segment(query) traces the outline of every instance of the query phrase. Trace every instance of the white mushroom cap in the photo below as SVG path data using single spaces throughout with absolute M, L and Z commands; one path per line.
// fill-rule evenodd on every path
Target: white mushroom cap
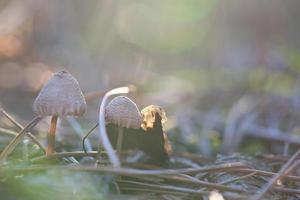
M 141 110 L 142 118 L 143 118 L 142 127 L 145 131 L 146 130 L 149 128 L 153 128 L 153 125 L 155 121 L 155 114 L 157 113 L 159 114 L 161 118 L 161 122 L 162 124 L 166 122 L 167 120 L 166 114 L 163 108 L 159 106 L 155 105 L 150 105 Z
M 45 86 L 42 89 L 35 100 L 33 104 L 33 109 L 36 114 L 40 116 L 51 116 L 55 115 L 64 116 L 68 115 L 81 116 L 86 110 L 86 102 L 79 85 L 76 79 L 69 73 L 65 71 L 62 71 L 55 73 Z
M 138 129 L 141 127 L 142 118 L 138 108 L 136 104 L 130 99 L 127 97 L 123 96 L 120 96 L 113 98 L 107 106 L 106 105 L 105 111 L 106 123 L 110 123 L 115 124 L 121 127 L 129 128 Z

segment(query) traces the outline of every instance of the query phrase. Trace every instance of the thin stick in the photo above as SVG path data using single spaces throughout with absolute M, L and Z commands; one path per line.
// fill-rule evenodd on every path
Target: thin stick
M 300 190 L 298 189 L 289 188 L 277 187 L 273 187 L 272 189 L 276 190 L 274 191 L 282 192 L 287 194 L 291 194 L 296 195 L 294 194 L 300 195 Z
M 287 162 L 289 158 L 287 156 L 267 154 L 258 154 L 260 155 L 256 155 L 256 157 L 267 160 L 272 161 L 283 162 Z
M 230 163 L 222 164 L 217 166 L 207 167 L 201 168 L 203 167 L 197 168 L 190 168 L 185 170 L 181 170 L 181 173 L 187 174 L 191 174 L 206 173 L 214 172 L 227 171 L 234 171 L 240 169 L 248 169 L 248 167 L 242 163 L 238 162 L 234 162 L 236 163 Z
M 139 169 L 127 168 L 121 168 L 103 167 L 99 167 L 79 166 L 62 166 L 64 167 L 57 166 L 59 167 L 53 166 L 36 166 L 38 167 L 18 168 L 0 168 L 0 172 L 5 170 L 12 171 L 19 171 L 24 172 L 29 171 L 38 171 L 50 169 L 57 169 L 61 170 L 63 167 L 63 169 L 67 169 L 73 171 L 90 171 L 107 173 L 111 173 L 121 175 L 173 175 L 177 175 L 181 173 L 184 173 L 195 170 L 193 168 L 181 169 L 168 169 L 148 170 Z M 199 168 L 202 169 L 204 173 L 205 171 L 211 171 L 217 171 L 216 170 L 215 166 L 214 168 Z M 224 166 L 220 166 L 219 170 L 224 171 L 225 170 Z
M 299 195 L 300 193 L 300 191 L 296 189 L 287 188 L 275 187 L 274 188 L 276 191 L 288 194 L 297 195 L 295 194 Z M 150 192 L 149 188 L 137 188 L 137 186 L 132 186 L 134 187 L 130 188 L 131 190 L 136 191 L 142 190 L 143 191 Z M 121 186 L 121 190 L 126 190 L 128 189 L 129 191 L 129 187 L 127 187 Z M 229 192 L 227 198 L 232 199 L 229 195 L 230 194 Z M 159 191 L 156 191 L 157 192 L 164 192 L 161 190 L 157 190 Z M 164 191 L 165 193 L 169 193 L 165 190 Z M 183 193 L 179 193 L 182 194 L 186 194 L 184 191 Z M 196 190 L 200 192 L 201 192 L 201 191 L 202 190 Z M 225 196 L 226 198 L 226 194 L 222 194 Z M 241 198 L 244 199 L 246 199 L 246 197 Z M 155 191 L 151 190 L 151 191 L 155 192 Z M 206 191 L 202 191 L 203 192 L 204 192 Z
M 113 149 L 111 144 L 107 135 L 105 120 L 105 106 L 107 101 L 110 96 L 120 94 L 125 94 L 129 92 L 130 91 L 129 87 L 121 87 L 112 90 L 106 93 L 103 98 L 100 106 L 99 115 L 99 139 L 108 155 L 109 158 L 114 167 L 120 167 L 121 165 L 120 159 L 119 158 Z
M 55 139 L 56 127 L 57 123 L 58 115 L 54 115 L 53 117 L 52 115 L 50 128 L 47 139 L 48 142 L 46 152 L 46 156 L 53 154 L 55 151 Z
M 300 150 L 298 150 L 289 160 L 280 170 L 279 172 L 270 179 L 268 183 L 266 183 L 264 187 L 259 191 L 258 192 L 251 200 L 261 200 L 266 193 L 270 190 L 275 183 L 283 177 L 286 171 L 293 163 L 298 157 L 300 154 Z
M 252 173 L 244 175 L 244 176 L 237 177 L 224 181 L 220 182 L 219 184 L 223 185 L 227 185 L 227 184 L 235 182 L 239 180 L 246 179 L 246 178 L 254 176 L 256 173 L 257 172 L 252 172 Z
M 282 178 L 286 178 L 284 177 L 286 176 L 294 171 L 300 164 L 300 159 L 298 160 L 292 164 L 289 168 L 287 168 L 285 172 L 282 176 Z
M 0 112 L 9 120 L 16 126 L 22 129 L 23 126 L 19 123 L 9 114 L 4 110 L 1 108 Z M 23 143 L 23 148 L 22 155 L 23 153 L 23 157 L 26 161 L 28 158 L 28 141 L 29 143 L 28 139 L 24 138 Z M 38 146 L 42 146 L 34 136 L 32 134 L 33 139 L 34 143 L 36 141 L 38 145 Z M 32 133 L 28 133 L 28 136 L 32 135 L 31 134 Z M 42 150 L 44 150 L 43 147 Z
M 13 136 L 16 136 L 18 133 L 14 131 L 8 129 L 2 128 L 0 126 L 0 133 L 2 133 Z
M 87 152 L 85 146 L 85 142 L 86 140 L 89 136 L 99 125 L 99 123 L 95 123 L 97 124 L 93 126 L 83 138 L 82 141 L 82 146 L 85 153 Z
M 18 134 L 19 135 L 16 135 L 14 139 L 10 141 L 10 142 L 4 149 L 1 153 L 0 156 L 0 162 L 1 162 L 5 161 L 8 155 L 14 150 L 16 146 L 20 141 L 27 133 L 27 132 L 35 126 L 42 118 L 40 117 L 36 117 L 26 125 Z
M 23 126 L 12 117 L 12 115 L 11 115 L 2 108 L 0 111 L 10 122 L 16 126 L 21 129 L 23 129 Z
M 258 175 L 266 177 L 271 177 L 275 175 L 276 173 L 265 171 L 259 170 L 248 168 L 236 168 L 238 169 L 230 170 L 226 170 L 229 172 L 233 171 L 231 172 L 245 173 L 249 173 L 254 172 Z M 300 176 L 286 176 L 285 178 L 291 181 L 295 181 L 300 182 Z
M 2 108 L 1 107 L 0 111 L 2 114 L 16 126 L 21 129 L 25 129 L 23 128 L 25 127 L 16 120 L 8 113 Z M 27 136 L 37 145 L 38 145 L 41 150 L 45 153 L 46 151 L 42 144 L 40 143 L 36 137 L 29 132 L 28 131 Z
M 173 191 L 166 190 L 162 189 L 142 188 L 137 188 L 137 186 L 121 186 L 121 190 L 124 191 L 132 191 L 137 192 L 137 191 L 141 192 L 145 192 L 150 193 L 150 192 L 155 193 L 159 193 L 169 195 L 182 195 L 186 194 L 186 190 L 185 192 Z M 207 196 L 209 195 L 208 192 L 202 191 L 204 192 L 203 195 L 207 195 Z
M 118 154 L 120 155 L 122 150 L 123 134 L 124 136 L 123 129 L 122 127 L 118 127 L 118 135 L 116 149 Z
M 182 183 L 187 184 L 195 185 L 208 188 L 211 189 L 216 189 L 220 191 L 224 191 L 237 192 L 241 193 L 244 192 L 244 191 L 238 188 L 231 187 L 216 183 L 212 183 L 204 181 L 199 180 L 194 178 L 192 179 L 189 177 L 185 176 L 181 174 L 176 175 L 178 176 L 171 176 L 159 175 L 159 177 L 163 177 L 164 179 L 169 180 L 172 182 Z
M 118 182 L 126 183 L 134 185 L 141 186 L 148 188 L 152 188 L 159 189 L 167 190 L 179 192 L 190 193 L 190 194 L 203 195 L 210 193 L 206 191 L 201 191 L 192 189 L 179 187 L 166 185 L 161 185 L 146 183 L 139 182 L 133 181 L 127 181 L 119 180 Z M 245 199 L 245 196 L 239 195 L 234 196 L 237 197 L 239 199 Z M 231 196 L 232 198 L 234 197 L 232 196 Z
M 98 152 L 96 151 L 91 151 L 87 152 L 81 151 L 75 151 L 73 152 L 56 152 L 50 155 L 46 156 L 41 156 L 34 158 L 29 161 L 33 162 L 37 162 L 49 159 L 55 159 L 69 157 L 83 157 L 87 156 L 92 157 L 96 157 Z

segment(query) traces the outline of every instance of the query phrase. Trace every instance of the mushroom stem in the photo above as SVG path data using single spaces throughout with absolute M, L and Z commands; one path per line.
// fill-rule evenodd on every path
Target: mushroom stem
M 26 134 L 29 130 L 33 128 L 42 118 L 40 117 L 36 117 L 31 121 L 16 135 L 14 139 L 10 141 L 10 142 L 4 149 L 1 153 L 0 156 L 0 162 L 1 162 L 5 161 L 8 155 L 13 151 L 16 146 L 20 141 Z
M 55 139 L 56 127 L 57 123 L 58 115 L 53 115 L 51 119 L 50 130 L 49 128 L 48 138 L 47 136 L 48 143 L 46 151 L 46 156 L 50 155 L 54 153 L 55 145 Z
M 123 129 L 122 127 L 118 127 L 118 135 L 116 147 L 117 152 L 120 156 L 122 149 L 123 137 L 124 133 L 123 135 Z
M 100 106 L 99 115 L 99 139 L 107 153 L 110 160 L 114 167 L 120 167 L 121 165 L 120 161 L 117 155 L 113 149 L 113 148 L 107 135 L 105 120 L 105 106 L 107 101 L 110 96 L 120 94 L 125 94 L 129 92 L 131 88 L 127 87 L 121 87 L 112 90 L 106 93 L 103 98 Z
M 97 123 L 97 124 L 93 126 L 83 138 L 82 141 L 82 146 L 85 153 L 87 153 L 87 150 L 85 146 L 85 142 L 86 140 L 89 136 L 99 125 L 99 123 Z

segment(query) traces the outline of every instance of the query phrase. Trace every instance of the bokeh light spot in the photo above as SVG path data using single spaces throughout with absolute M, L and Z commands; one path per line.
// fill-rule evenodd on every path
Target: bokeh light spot
M 21 52 L 22 48 L 22 42 L 16 37 L 12 35 L 6 35 L 4 36 L 0 36 L 0 56 L 9 57 L 13 57 L 17 55 Z
M 2 64 L 0 68 L 0 87 L 3 88 L 13 88 L 19 85 L 23 82 L 23 70 L 21 66 L 16 63 L 12 62 L 7 62 L 3 64 Z
M 36 91 L 38 90 L 48 81 L 52 74 L 51 69 L 50 71 L 49 67 L 42 63 L 31 63 L 29 67 L 26 68 L 25 73 L 25 80 L 26 84 L 29 88 L 29 90 Z

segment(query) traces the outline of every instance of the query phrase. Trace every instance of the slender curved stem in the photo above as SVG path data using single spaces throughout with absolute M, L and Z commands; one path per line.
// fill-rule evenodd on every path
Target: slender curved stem
M 66 119 L 67 121 L 73 129 L 74 131 L 81 139 L 82 140 L 85 136 L 86 135 L 84 130 L 83 129 L 81 125 L 76 118 L 72 116 L 68 116 Z M 87 150 L 88 151 L 92 151 L 92 146 L 91 141 L 87 138 L 86 137 L 85 143 L 85 147 Z
M 8 113 L 3 109 L 1 107 L 0 111 L 2 114 L 16 126 L 21 129 L 25 129 L 23 128 L 25 127 L 16 120 Z M 38 145 L 41 150 L 42 150 L 45 154 L 46 150 L 43 146 L 34 135 L 33 135 L 29 132 L 28 131 L 27 136 L 37 145 Z
M 89 136 L 99 125 L 99 123 L 96 123 L 96 125 L 92 127 L 84 137 L 83 136 L 82 142 L 82 146 L 85 153 L 87 152 L 86 148 L 85 147 L 85 142 L 86 140 Z
M 105 106 L 107 101 L 110 96 L 120 94 L 125 94 L 129 92 L 130 91 L 129 87 L 122 87 L 118 88 L 111 90 L 105 94 L 103 98 L 100 106 L 99 115 L 99 139 L 108 155 L 109 158 L 114 167 L 120 167 L 121 165 L 120 160 L 116 153 L 115 153 L 107 135 L 105 120 Z
M 8 155 L 14 150 L 16 146 L 20 141 L 27 133 L 27 132 L 35 126 L 42 118 L 42 117 L 37 116 L 39 117 L 36 117 L 27 124 L 15 137 L 15 138 L 10 141 L 10 142 L 4 149 L 1 153 L 0 156 L 0 162 L 1 162 L 5 161 Z
M 46 150 L 46 154 L 47 156 L 52 154 L 54 153 L 55 145 L 55 139 L 56 127 L 57 123 L 58 115 L 54 115 L 53 117 L 52 115 L 51 121 L 50 128 L 47 139 L 48 141 L 47 149 Z

